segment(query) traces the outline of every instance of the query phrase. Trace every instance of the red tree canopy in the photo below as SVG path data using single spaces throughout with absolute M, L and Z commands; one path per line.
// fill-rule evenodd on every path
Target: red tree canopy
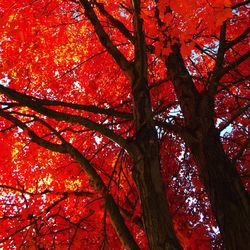
M 249 54 L 248 1 L 228 0 L 172 0 L 140 1 L 140 12 L 137 16 L 137 1 L 78 0 L 26 0 L 14 1 L 0 0 L 0 7 L 0 109 L 0 247 L 6 249 L 123 249 L 108 206 L 106 194 L 110 195 L 129 230 L 140 249 L 148 249 L 147 236 L 141 210 L 141 195 L 133 176 L 136 165 L 131 142 L 135 141 L 140 130 L 135 123 L 135 98 L 131 77 L 132 65 L 143 59 L 135 48 L 139 41 L 146 52 L 147 76 L 147 88 L 150 94 L 150 103 L 160 154 L 161 174 L 176 235 L 184 249 L 221 249 L 220 233 L 211 208 L 200 165 L 186 141 L 184 131 L 192 126 L 192 117 L 185 116 L 185 103 L 206 113 L 206 108 L 202 109 L 203 102 L 185 95 L 173 82 L 176 77 L 166 62 L 178 47 L 189 77 L 198 96 L 212 95 L 212 117 L 225 153 L 236 168 L 246 188 L 249 189 L 249 70 Z M 140 35 L 136 16 L 142 21 L 144 40 L 137 39 Z M 187 76 L 180 73 L 177 77 L 184 80 Z M 201 126 L 207 123 L 204 117 Z

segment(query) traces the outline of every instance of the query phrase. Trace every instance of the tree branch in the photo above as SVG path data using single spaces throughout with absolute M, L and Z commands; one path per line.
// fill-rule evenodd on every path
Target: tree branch
M 139 248 L 132 235 L 129 231 L 123 219 L 119 210 L 119 208 L 114 199 L 112 195 L 108 193 L 108 190 L 105 184 L 94 168 L 86 158 L 75 148 L 70 144 L 64 140 L 63 141 L 63 145 L 67 151 L 71 156 L 74 159 L 79 163 L 87 174 L 93 181 L 95 185 L 95 189 L 100 192 L 103 192 L 104 194 L 105 205 L 110 217 L 112 223 L 121 241 L 125 248 L 133 250 L 139 250 Z
M 125 149 L 130 155 L 133 159 L 137 158 L 135 151 L 135 145 L 129 144 L 126 139 L 119 135 L 114 132 L 105 126 L 92 121 L 87 118 L 75 115 L 57 111 L 49 109 L 41 105 L 32 99 L 32 97 L 27 96 L 16 91 L 0 85 L 0 92 L 5 94 L 12 99 L 19 102 L 28 107 L 39 113 L 54 119 L 58 121 L 64 121 L 69 122 L 76 123 L 98 132 L 118 144 L 120 147 Z
M 134 44 L 135 42 L 135 40 L 133 36 L 123 23 L 119 20 L 115 18 L 107 12 L 105 8 L 103 3 L 98 3 L 96 0 L 95 3 L 97 7 L 101 14 L 105 16 L 111 23 L 114 27 L 118 29 L 126 38 Z
M 231 70 L 233 69 L 240 64 L 249 58 L 250 54 L 250 51 L 248 51 L 244 54 L 234 62 L 230 64 L 226 67 L 221 70 L 218 73 L 216 77 L 217 82 L 220 78 L 221 78 L 227 73 Z
M 240 158 L 244 153 L 245 149 L 246 150 L 250 143 L 250 138 L 247 138 L 245 142 L 241 147 L 240 149 L 232 160 L 232 164 L 235 166 L 235 165 Z
M 62 142 L 60 145 L 51 143 L 42 139 L 35 134 L 29 127 L 16 118 L 3 111 L 0 110 L 0 115 L 14 123 L 23 129 L 26 129 L 34 142 L 43 147 L 56 152 L 65 153 L 69 153 L 71 157 L 79 163 L 90 179 L 92 179 L 95 185 L 95 189 L 99 192 L 103 192 L 104 196 L 105 204 L 113 225 L 117 233 L 125 248 L 139 250 L 139 248 L 132 235 L 129 231 L 120 213 L 119 209 L 112 196 L 108 193 L 108 189 L 101 178 L 93 167 L 87 159 L 75 148 L 64 139 L 57 131 L 44 121 L 43 120 L 43 124 L 47 126 Z M 63 196 L 63 199 L 67 198 L 66 192 Z M 61 199 L 52 205 L 55 206 Z M 49 206 L 45 211 L 52 209 Z
M 217 57 L 213 71 L 213 75 L 216 75 L 217 71 L 221 68 L 224 60 L 225 49 L 226 41 L 226 27 L 227 23 L 228 22 L 224 21 L 221 27 L 220 34 L 219 42 L 219 46 L 218 51 L 216 57 L 217 55 Z
M 249 103 L 248 105 L 247 105 L 244 107 L 238 110 L 238 112 L 232 116 L 230 120 L 229 120 L 219 128 L 219 132 L 223 131 L 226 127 L 227 127 L 242 114 L 249 109 L 250 105 Z
M 226 50 L 227 50 L 231 48 L 235 45 L 240 42 L 247 37 L 250 31 L 250 30 L 249 26 L 247 29 L 246 27 L 246 30 L 236 38 L 233 40 L 227 43 L 226 42 L 225 49 Z
M 58 144 L 52 143 L 41 138 L 24 123 L 20 121 L 20 120 L 4 111 L 0 110 L 0 116 L 1 116 L 10 121 L 14 124 L 23 129 L 23 130 L 27 130 L 29 135 L 30 136 L 32 141 L 41 146 L 52 151 L 62 153 L 66 153 L 66 151 L 62 145 L 63 144 Z
M 113 43 L 108 35 L 105 31 L 100 22 L 89 1 L 87 0 L 79 0 L 79 1 L 83 7 L 84 8 L 86 17 L 88 18 L 94 27 L 94 29 L 101 43 L 107 50 L 117 63 L 129 79 L 131 79 L 133 75 L 133 64 L 126 59 L 125 57 L 117 48 Z
M 31 99 L 36 101 L 37 102 L 41 105 L 52 106 L 59 106 L 71 108 L 77 110 L 81 110 L 89 112 L 96 114 L 102 114 L 110 116 L 117 117 L 125 119 L 132 119 L 133 117 L 131 113 L 120 111 L 118 111 L 112 108 L 104 108 L 98 107 L 94 105 L 85 105 L 81 104 L 69 103 L 61 101 L 50 100 L 37 98 L 36 97 L 32 97 L 22 93 L 19 94 L 22 95 L 25 97 L 31 98 Z
M 249 4 L 250 2 L 249 0 L 245 1 L 242 2 L 231 6 L 230 8 L 235 9 Z

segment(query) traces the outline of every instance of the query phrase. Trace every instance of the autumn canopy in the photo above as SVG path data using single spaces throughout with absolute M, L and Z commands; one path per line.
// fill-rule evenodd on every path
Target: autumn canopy
M 249 109 L 250 105 L 249 62 L 249 1 L 239 0 L 125 0 L 121 1 L 97 0 L 0 0 L 0 249 L 103 249 L 204 250 L 213 249 L 250 250 L 249 149 Z

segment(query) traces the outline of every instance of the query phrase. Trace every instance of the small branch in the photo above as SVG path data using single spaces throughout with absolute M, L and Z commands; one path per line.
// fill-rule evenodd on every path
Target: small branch
M 232 164 L 235 165 L 237 162 L 242 156 L 249 145 L 250 143 L 250 139 L 249 137 L 241 147 L 237 154 L 235 156 L 232 160 Z
M 229 42 L 225 45 L 225 50 L 227 50 L 231 48 L 238 43 L 245 39 L 248 35 L 250 31 L 250 30 L 249 26 L 243 33 L 233 40 Z
M 108 35 L 105 31 L 100 22 L 89 1 L 87 0 L 79 0 L 79 1 L 85 10 L 85 14 L 86 16 L 90 21 L 94 27 L 95 32 L 97 35 L 101 43 L 107 50 L 117 63 L 129 79 L 131 79 L 133 75 L 133 64 L 126 59 L 125 57 L 117 48 L 113 43 Z
M 229 120 L 218 129 L 219 132 L 223 131 L 226 127 L 227 127 L 242 114 L 250 108 L 250 104 L 247 105 L 243 108 L 239 109 L 237 113 L 232 116 L 230 120 Z
M 223 69 L 219 71 L 216 77 L 217 82 L 220 78 L 221 78 L 227 73 L 231 70 L 233 69 L 243 62 L 248 59 L 250 55 L 250 51 L 248 51 L 244 54 L 234 62 L 229 65 Z
M 17 234 L 29 227 L 34 224 L 35 224 L 36 220 L 35 220 L 30 223 L 17 230 L 11 234 L 1 240 L 0 239 L 0 244 L 5 242 Z
M 95 3 L 97 7 L 101 14 L 105 16 L 115 28 L 116 28 L 130 41 L 134 44 L 135 42 L 135 40 L 133 36 L 123 23 L 119 20 L 115 18 L 107 12 L 105 8 L 103 3 L 98 3 L 96 0 Z
M 45 140 L 40 137 L 25 124 L 15 117 L 5 112 L 0 110 L 0 116 L 1 116 L 10 121 L 14 124 L 23 129 L 28 131 L 29 136 L 30 136 L 32 141 L 41 146 L 47 149 L 57 152 L 62 153 L 66 153 L 66 151 L 61 144 L 55 144 Z
M 213 60 L 215 61 L 216 60 L 214 56 L 212 54 L 208 53 L 209 52 L 205 50 L 207 49 L 203 49 L 198 43 L 195 43 L 195 48 L 196 48 L 200 51 L 208 56 Z
M 224 21 L 221 27 L 220 33 L 219 46 L 217 54 L 217 57 L 215 65 L 213 72 L 214 75 L 216 75 L 216 73 L 222 66 L 224 59 L 225 50 L 226 40 L 226 27 L 227 23 L 228 22 Z
M 248 0 L 246 1 L 244 1 L 240 3 L 233 5 L 229 8 L 233 9 L 236 9 L 243 6 L 250 4 L 250 1 Z
M 183 136 L 184 133 L 185 135 L 185 128 L 180 125 L 174 124 L 173 124 L 166 122 L 156 120 L 155 123 L 158 126 L 168 131 L 169 132 L 177 133 L 178 135 Z

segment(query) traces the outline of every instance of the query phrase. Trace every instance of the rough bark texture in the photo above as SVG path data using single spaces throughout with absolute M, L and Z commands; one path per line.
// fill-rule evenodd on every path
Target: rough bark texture
M 135 139 L 140 151 L 135 167 L 133 175 L 135 181 L 139 192 L 142 209 L 144 226 L 148 240 L 150 249 L 181 249 L 174 232 L 168 207 L 161 175 L 160 168 L 160 157 L 158 141 L 152 117 L 152 112 L 150 108 L 150 100 L 147 88 L 142 86 L 146 83 L 145 79 L 141 79 L 137 76 L 133 84 L 134 88 L 133 90 L 135 111 L 134 109 L 136 124 L 136 134 Z M 143 88 L 139 88 L 140 84 Z
M 135 240 L 127 227 L 123 218 L 120 212 L 119 207 L 116 203 L 112 195 L 110 195 L 108 190 L 105 184 L 101 178 L 87 159 L 83 157 L 81 153 L 76 149 L 72 146 L 64 141 L 65 147 L 70 156 L 74 159 L 79 163 L 80 163 L 83 169 L 87 174 L 93 182 L 95 187 L 96 191 L 104 193 L 104 198 L 105 206 L 110 218 L 112 224 L 119 238 L 125 249 L 132 250 L 140 250 Z
M 250 208 L 249 197 L 242 184 L 238 174 L 225 154 L 223 149 L 217 132 L 215 128 L 210 128 L 206 136 L 202 134 L 197 143 L 188 143 L 195 158 L 199 165 L 204 182 L 211 204 L 213 210 L 223 238 L 226 249 L 232 250 L 243 249 L 250 249 Z
M 133 176 L 139 192 L 142 210 L 144 226 L 148 240 L 149 248 L 155 250 L 166 249 L 164 250 L 182 249 L 175 235 L 166 198 L 160 170 L 160 155 L 158 142 L 153 117 L 152 108 L 149 91 L 147 77 L 148 70 L 146 50 L 146 44 L 142 27 L 143 23 L 140 17 L 140 1 L 134 0 L 133 3 L 135 12 L 134 16 L 135 38 L 135 56 L 133 76 L 131 81 L 134 104 L 135 138 L 135 142 L 139 149 L 137 160 L 135 163 L 135 168 L 133 172 Z
M 120 213 L 119 208 L 115 202 L 113 198 L 110 194 L 106 194 L 105 197 L 105 205 L 109 215 L 112 224 L 116 231 L 118 236 L 122 243 L 125 249 L 130 250 L 139 250 L 139 248 L 133 237 L 129 231 L 125 223 L 123 218 Z
M 219 133 L 214 124 L 214 105 L 213 101 L 214 97 L 208 91 L 203 93 L 198 93 L 185 66 L 177 45 L 175 45 L 172 52 L 165 62 L 168 69 L 169 75 L 174 85 L 177 96 L 179 100 L 184 117 L 186 134 L 183 138 L 190 149 L 196 161 L 199 165 L 204 184 L 210 200 L 212 208 L 221 232 L 225 247 L 230 250 L 250 249 L 250 203 L 249 196 L 245 189 L 235 168 L 225 153 L 222 144 L 220 140 Z
M 155 144 L 155 148 L 153 142 L 149 147 L 148 143 L 141 143 L 140 148 L 146 150 L 143 153 L 143 157 L 137 165 L 134 171 L 134 178 L 138 188 L 140 196 L 142 210 L 143 216 L 143 222 L 146 233 L 148 239 L 149 249 L 164 249 L 168 250 L 173 249 L 181 249 L 177 239 L 175 236 L 169 211 L 167 203 L 160 173 L 160 167 L 159 160 L 155 151 L 159 150 Z

